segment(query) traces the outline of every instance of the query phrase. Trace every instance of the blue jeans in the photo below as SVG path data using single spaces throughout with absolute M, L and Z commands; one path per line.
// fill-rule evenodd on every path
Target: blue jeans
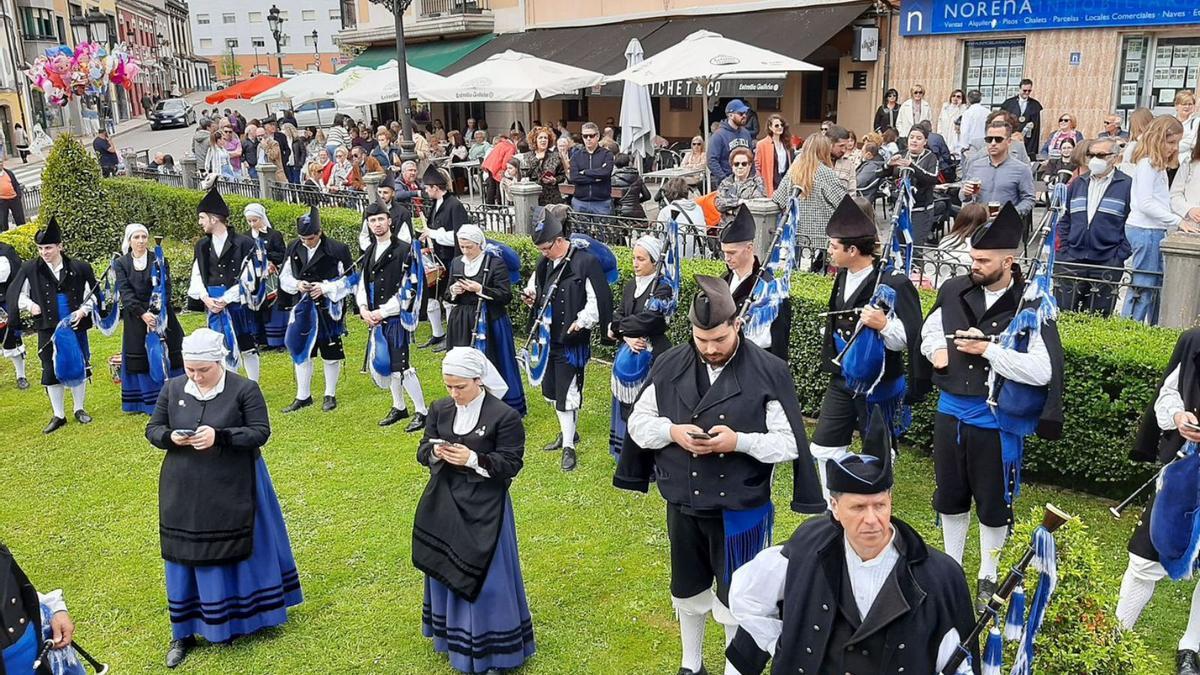
M 611 200 L 595 201 L 585 201 L 572 197 L 571 204 L 572 209 L 578 212 L 600 215 L 613 215 L 613 206 Z
M 1159 289 L 1162 285 L 1163 279 L 1164 262 L 1160 249 L 1160 245 L 1166 234 L 1166 230 L 1146 228 L 1126 225 L 1125 230 L 1126 236 L 1132 247 L 1132 254 L 1128 262 L 1132 270 L 1132 281 L 1121 315 L 1142 323 L 1157 324 L 1159 309 Z

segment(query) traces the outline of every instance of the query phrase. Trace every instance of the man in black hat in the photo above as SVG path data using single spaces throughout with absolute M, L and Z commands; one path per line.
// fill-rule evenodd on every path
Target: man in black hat
M 959 566 L 948 555 L 929 547 L 912 527 L 893 516 L 891 444 L 886 422 L 876 409 L 868 434 L 863 438 L 863 452 L 826 464 L 826 483 L 831 491 L 829 515 L 804 521 L 784 545 L 767 548 L 734 573 L 729 594 L 731 610 L 739 625 L 736 637 L 725 652 L 742 675 L 758 675 L 772 658 L 772 673 L 939 673 L 970 633 L 974 623 L 970 593 Z M 974 672 L 978 672 L 977 645 L 967 646 L 975 658 Z
M 211 325 L 222 325 L 220 314 L 226 313 L 232 328 L 232 341 L 226 333 L 226 348 L 231 353 L 237 353 L 249 379 L 258 382 L 261 368 L 256 339 L 261 330 L 260 319 L 257 313 L 245 306 L 239 282 L 246 269 L 247 259 L 255 253 L 256 245 L 251 237 L 234 231 L 228 224 L 229 209 L 214 185 L 198 205 L 198 222 L 205 234 L 195 245 L 194 258 L 188 290 L 188 309 L 194 311 L 208 310 Z
M 411 211 L 407 206 L 396 200 L 396 187 L 394 179 L 390 174 L 385 174 L 385 178 L 381 182 L 377 188 L 378 200 L 377 204 L 390 216 L 391 224 L 390 228 L 398 240 L 411 244 L 414 236 Z M 360 249 L 365 251 L 376 239 L 369 227 L 365 214 L 362 229 L 359 235 L 359 243 Z
M 290 165 L 291 150 L 290 146 L 291 144 L 286 134 L 279 130 L 277 117 L 272 114 L 261 121 L 265 129 L 279 145 L 281 158 L 281 166 L 286 167 Z
M 21 390 L 28 389 L 29 385 L 26 375 L 26 352 L 22 339 L 20 316 L 15 304 L 10 304 L 8 297 L 9 288 L 21 269 L 22 261 L 14 248 L 9 244 L 0 241 L 0 325 L 0 354 L 12 361 L 15 370 L 17 387 Z
M 313 374 L 313 357 L 319 352 L 323 362 L 325 385 L 322 410 L 328 412 L 337 408 L 336 389 L 345 355 L 342 337 L 346 333 L 343 314 L 343 300 L 353 289 L 345 280 L 354 264 L 347 246 L 322 233 L 317 206 L 312 206 L 308 214 L 297 219 L 298 238 L 289 245 L 279 277 L 281 296 L 280 309 L 294 308 L 305 294 L 317 305 L 316 338 L 309 354 L 292 354 L 297 385 L 295 400 L 283 409 L 282 413 L 291 413 L 313 404 L 311 389 Z
M 881 271 L 885 259 L 877 258 L 878 234 L 870 204 L 861 204 L 847 194 L 834 212 L 826 228 L 828 260 L 839 269 L 830 298 L 822 345 L 822 370 L 832 376 L 823 398 L 818 421 L 811 446 L 812 454 L 819 461 L 818 472 L 823 481 L 825 461 L 842 459 L 848 451 L 854 431 L 865 434 L 870 417 L 869 409 L 882 407 L 886 412 L 883 417 L 894 438 L 900 432 L 895 423 L 902 411 L 907 389 L 905 353 L 919 351 L 922 314 L 919 296 L 910 280 L 899 270 Z M 859 359 L 859 355 L 882 359 L 883 371 L 871 373 L 866 381 L 855 378 L 861 374 L 851 365 L 849 383 L 842 363 Z M 857 330 L 875 331 L 881 342 L 865 339 L 852 351 L 842 352 Z M 873 304 L 879 285 L 890 290 L 880 295 L 895 295 L 891 306 Z M 909 368 L 915 368 L 923 359 L 909 358 Z M 882 349 L 882 354 L 863 354 L 868 349 Z
M 424 173 L 423 181 L 427 197 L 425 211 L 425 228 L 420 237 L 425 248 L 432 245 L 433 253 L 444 267 L 437 284 L 425 297 L 427 304 L 426 309 L 432 331 L 432 337 L 422 347 L 437 346 L 434 351 L 445 351 L 445 330 L 442 321 L 445 314 L 441 299 L 445 294 L 448 287 L 448 271 L 450 263 L 459 253 L 456 236 L 458 228 L 468 221 L 466 209 L 457 197 L 449 193 L 447 177 L 432 164 Z
M 1061 433 L 1062 352 L 1054 320 L 1022 335 L 1026 350 L 1005 348 L 996 341 L 1021 309 L 1037 310 L 1040 300 L 1022 301 L 1025 282 L 1015 261 L 1024 229 L 1021 217 L 1010 201 L 1004 205 L 994 221 L 976 234 L 971 243 L 971 274 L 954 277 L 941 286 L 936 303 L 922 329 L 921 353 L 933 364 L 932 382 L 941 389 L 935 423 L 933 447 L 936 488 L 932 506 L 940 515 L 946 552 L 961 564 L 968 529 L 972 500 L 980 523 L 981 564 L 978 573 L 978 596 L 983 604 L 995 591 L 999 557 L 1012 523 L 1012 500 L 1019 482 L 1019 463 L 1006 462 L 1002 443 L 1012 443 L 1012 433 L 1004 437 L 990 398 L 997 389 L 992 380 L 1003 377 L 1004 383 L 1047 388 L 1037 434 L 1054 440 Z
M 734 220 L 720 232 L 721 251 L 728 270 L 722 277 L 729 286 L 740 315 L 744 316 L 758 279 L 771 280 L 771 273 L 763 268 L 755 253 L 755 222 L 748 208 L 744 204 L 739 207 Z M 790 330 L 792 314 L 790 299 L 783 299 L 776 317 L 768 329 L 745 335 L 751 341 L 786 361 L 788 357 L 789 345 L 788 335 Z
M 696 275 L 700 289 L 691 306 L 692 342 L 673 347 L 657 357 L 630 415 L 627 434 L 613 483 L 620 488 L 646 492 L 651 474 L 667 504 L 667 525 L 671 562 L 670 594 L 681 623 L 682 655 L 680 675 L 705 674 L 701 654 L 707 612 L 724 626 L 727 646 L 738 627 L 729 609 L 729 580 L 734 571 L 770 543 L 774 511 L 771 501 L 772 476 L 777 463 L 793 462 L 793 511 L 818 514 L 825 509 L 805 436 L 804 422 L 788 365 L 741 336 L 739 311 L 725 282 L 715 277 Z
M 49 434 L 66 425 L 65 400 L 65 385 L 61 383 L 56 372 L 54 355 L 58 348 L 54 342 L 55 331 L 61 320 L 68 319 L 82 355 L 86 376 L 90 377 L 90 348 L 87 333 L 92 324 L 93 291 L 97 284 L 92 267 L 84 261 L 71 258 L 63 252 L 62 233 L 55 219 L 51 217 L 46 227 L 34 236 L 40 258 L 24 262 L 9 288 L 10 300 L 8 304 L 31 315 L 31 325 L 38 333 L 38 352 L 42 368 L 41 383 L 45 386 L 52 405 L 53 417 L 43 432 Z M 87 378 L 71 386 L 75 419 L 83 425 L 93 421 L 85 409 Z M 15 303 L 11 297 L 15 292 Z
M 401 305 L 400 290 L 412 264 L 410 243 L 399 238 L 392 228 L 392 219 L 384 205 L 378 202 L 368 206 L 363 212 L 373 240 L 363 255 L 361 279 L 356 288 L 356 300 L 361 318 L 372 331 L 381 326 L 383 335 L 374 335 L 374 350 L 387 350 L 389 367 L 386 375 L 379 372 L 371 365 L 371 375 L 377 384 L 390 390 L 392 398 L 392 405 L 387 415 L 379 422 L 379 426 L 391 426 L 409 415 L 404 399 L 404 391 L 408 392 L 413 401 L 415 414 L 405 431 L 412 432 L 423 428 L 428 411 L 420 382 L 415 369 L 411 364 L 409 351 L 411 336 L 400 321 Z
M 575 446 L 579 439 L 577 432 L 578 413 L 582 406 L 585 368 L 589 359 L 592 331 L 598 326 L 607 326 L 611 320 L 612 304 L 611 291 L 599 262 L 586 248 L 579 248 L 570 241 L 568 231 L 570 209 L 564 205 L 550 205 L 542 210 L 531 238 L 542 255 L 522 294 L 523 301 L 537 312 L 534 319 L 540 321 L 547 307 L 551 308 L 552 322 L 549 328 L 548 365 L 541 383 L 543 396 L 554 404 L 561 431 L 556 441 L 542 448 L 548 452 L 562 448 L 561 467 L 563 471 L 573 471 L 577 461 Z M 553 287 L 553 297 L 547 297 Z

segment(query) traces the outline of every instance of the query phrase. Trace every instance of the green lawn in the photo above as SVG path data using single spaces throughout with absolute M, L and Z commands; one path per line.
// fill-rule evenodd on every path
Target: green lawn
M 418 436 L 375 425 L 390 406 L 390 397 L 359 372 L 365 334 L 355 321 L 335 413 L 322 413 L 317 406 L 286 417 L 277 413 L 295 393 L 289 358 L 276 352 L 264 357 L 264 387 L 274 426 L 264 453 L 282 504 L 307 598 L 284 627 L 228 646 L 196 650 L 180 670 L 193 673 L 454 672 L 420 635 L 422 577 L 410 563 L 411 517 L 428 475 L 414 459 Z M 75 423 L 47 438 L 40 433 L 50 413 L 35 359 L 30 366 L 31 390 L 16 390 L 10 362 L 0 358 L 0 409 L 3 413 L 4 521 L 0 535 L 41 590 L 63 587 L 84 646 L 123 672 L 160 670 L 170 633 L 157 535 L 157 474 L 162 454 L 143 439 L 145 417 L 120 414 L 119 389 L 109 381 L 105 360 L 119 350 L 119 337 L 105 338 L 91 331 L 98 376 L 89 389 L 88 409 L 96 421 L 86 428 Z M 679 663 L 678 632 L 669 598 L 664 503 L 654 490 L 647 497 L 613 489 L 607 444 L 610 397 L 607 370 L 590 367 L 578 471 L 567 475 L 558 470 L 558 454 L 539 451 L 558 429 L 550 408 L 537 395 L 531 401 L 525 469 L 511 487 L 523 568 L 539 651 L 522 673 L 674 673 Z M 1117 523 L 1107 512 L 1108 501 L 1027 484 L 1017 506 L 1021 511 L 1050 500 L 1087 522 L 1105 556 L 1105 575 L 1094 582 L 1115 594 L 1126 561 L 1125 542 L 1136 520 L 1136 510 Z M 897 466 L 896 512 L 940 548 L 941 539 L 929 505 L 933 487 L 931 461 L 907 452 Z M 1185 624 L 1193 583 L 1163 583 L 1138 629 L 1164 663 L 1170 661 Z M 435 358 L 425 350 L 414 350 L 428 399 L 444 395 Z M 720 673 L 721 629 L 711 622 L 705 656 L 713 673 Z M 780 509 L 775 539 L 786 538 L 801 519 Z M 791 480 L 786 471 L 776 478 L 776 505 L 789 504 Z M 972 532 L 966 569 L 975 572 L 978 556 L 977 536 Z M 184 317 L 185 328 L 200 325 L 198 315 Z M 319 394 L 324 383 L 318 367 L 313 390 Z

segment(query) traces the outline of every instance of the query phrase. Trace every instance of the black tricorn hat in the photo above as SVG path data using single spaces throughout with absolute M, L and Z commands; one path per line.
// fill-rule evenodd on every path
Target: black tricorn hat
M 197 213 L 207 213 L 227 220 L 230 214 L 228 206 L 214 185 L 202 199 L 197 208 Z
M 426 170 L 422 178 L 422 183 L 427 186 L 435 186 L 446 187 L 448 182 L 444 174 L 434 165 L 430 165 Z
M 748 208 L 743 204 L 738 207 L 735 218 L 722 230 L 719 237 L 721 243 L 739 243 L 753 241 L 755 236 L 756 223 Z
M 891 454 L 891 430 L 885 421 L 879 408 L 875 408 L 871 417 L 868 430 L 862 441 L 862 453 L 849 455 L 838 461 L 830 461 L 826 463 L 826 480 L 829 492 L 860 494 L 868 495 L 882 493 L 892 488 L 894 481 Z
M 975 235 L 971 243 L 972 248 L 982 250 L 1008 250 L 1017 249 L 1022 246 L 1025 226 L 1023 219 L 1011 202 L 1006 202 L 994 220 Z
M 737 314 L 737 306 L 732 296 L 728 283 L 721 278 L 704 275 L 696 275 L 695 280 L 700 289 L 693 300 L 689 315 L 689 320 L 695 327 L 707 330 L 726 323 Z
M 543 207 L 539 212 L 535 212 L 536 223 L 532 235 L 532 239 L 535 245 L 541 245 L 553 242 L 556 238 L 567 236 L 567 229 L 570 213 L 570 208 L 561 204 L 553 204 Z
M 321 230 L 319 212 L 318 207 L 312 205 L 309 213 L 297 219 L 297 233 L 301 236 L 310 236 L 318 234 Z
M 395 190 L 395 184 L 394 179 L 390 173 L 385 173 L 385 176 L 378 186 L 378 188 L 387 188 Z
M 376 215 L 384 215 L 389 213 L 384 205 L 381 202 L 377 201 L 368 205 L 364 208 L 363 215 L 364 220 Z
M 38 231 L 35 235 L 35 243 L 38 245 L 45 245 L 62 244 L 62 234 L 61 229 L 55 218 L 51 216 L 44 229 Z
M 857 203 L 853 197 L 847 194 L 843 198 L 831 216 L 826 228 L 826 235 L 831 238 L 842 239 L 855 239 L 878 236 L 877 230 L 874 220 L 865 213 L 862 207 Z

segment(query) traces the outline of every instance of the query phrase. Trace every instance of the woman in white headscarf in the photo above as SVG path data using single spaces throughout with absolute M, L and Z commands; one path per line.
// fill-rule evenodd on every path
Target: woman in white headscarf
M 273 227 L 262 204 L 253 201 L 244 208 L 243 215 L 248 226 L 248 233 L 267 261 L 267 275 L 268 292 L 267 297 L 257 312 L 257 332 L 256 341 L 260 349 L 271 349 L 282 350 L 284 346 L 284 337 L 290 312 L 275 308 L 278 286 L 278 275 L 286 254 L 286 247 L 283 235 Z
M 223 335 L 203 327 L 182 340 L 182 353 L 186 376 L 171 379 L 162 390 L 145 433 L 151 444 L 166 451 L 159 477 L 159 529 L 172 631 L 166 662 L 172 668 L 180 664 L 201 636 L 210 643 L 227 643 L 237 637 L 286 623 L 288 608 L 303 602 L 298 574 L 282 512 L 261 451 L 271 433 L 267 407 L 258 384 L 223 367 L 226 351 Z
M 501 400 L 506 385 L 488 359 L 477 349 L 456 346 L 448 352 L 442 364 L 443 380 L 450 396 L 432 403 L 417 459 L 430 469 L 430 479 L 418 505 L 413 528 L 413 565 L 426 574 L 422 634 L 433 639 L 434 650 L 448 655 L 451 666 L 464 673 L 506 671 L 521 666 L 535 651 L 533 628 L 521 574 L 509 487 L 522 466 L 526 434 L 520 416 Z
M 462 253 L 452 260 L 450 266 L 450 283 L 443 298 L 451 308 L 447 326 L 447 343 L 450 347 L 465 346 L 479 346 L 508 385 L 508 391 L 501 398 L 523 417 L 527 412 L 521 374 L 517 365 L 512 326 L 507 308 L 512 298 L 511 285 L 514 271 L 519 282 L 520 270 L 511 270 L 505 261 L 519 263 L 519 256 L 502 244 L 492 241 L 492 253 L 484 251 L 489 244 L 479 226 L 470 223 L 460 226 L 456 236 L 458 246 Z
M 659 264 L 664 254 L 662 239 L 648 235 L 637 240 L 632 250 L 634 277 L 624 284 L 620 303 L 614 308 L 612 321 L 608 328 L 609 338 L 618 341 L 618 351 L 614 361 L 611 381 L 613 396 L 610 430 L 610 451 L 615 458 L 619 455 L 626 431 L 626 423 L 638 393 L 648 374 L 652 360 L 672 346 L 666 336 L 669 319 L 667 312 L 674 298 L 672 289 L 659 272 Z
M 150 247 L 148 230 L 143 224 L 133 223 L 126 226 L 121 248 L 122 255 L 114 264 L 117 291 L 120 302 L 123 327 L 120 377 L 121 385 L 122 410 L 127 413 L 152 414 L 160 391 L 167 379 L 184 373 L 180 351 L 183 332 L 171 302 L 171 282 L 169 265 L 164 257 L 161 261 Z M 160 333 L 159 324 L 165 321 L 165 327 Z

